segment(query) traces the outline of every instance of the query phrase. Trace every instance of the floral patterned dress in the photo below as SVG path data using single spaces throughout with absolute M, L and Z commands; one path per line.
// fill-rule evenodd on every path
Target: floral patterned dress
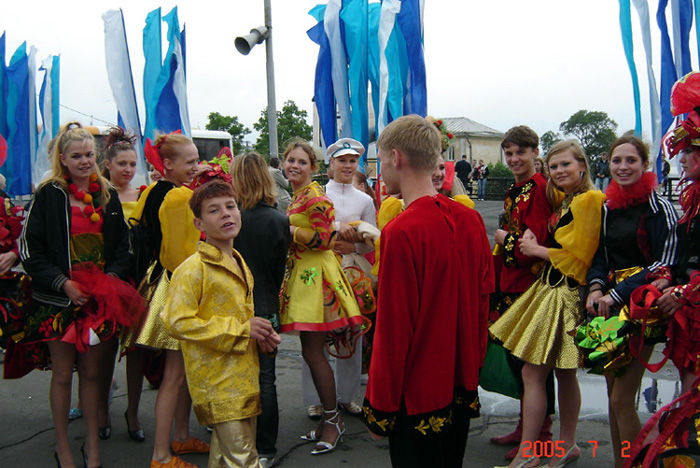
M 83 307 L 73 305 L 61 307 L 34 301 L 32 313 L 27 317 L 25 343 L 36 368 L 45 369 L 50 368 L 50 360 L 45 342 L 53 340 L 61 340 L 75 343 L 78 349 L 102 342 L 114 336 L 118 329 L 117 323 L 102 317 L 86 314 Z M 70 257 L 72 265 L 87 262 L 92 263 L 103 271 L 105 263 L 104 252 L 102 207 L 96 210 L 100 215 L 100 221 L 96 223 L 91 222 L 78 207 L 71 207 Z
M 313 183 L 294 192 L 292 201 L 287 210 L 291 225 L 297 227 L 290 248 L 283 284 L 280 293 L 280 316 L 282 332 L 307 331 L 327 331 L 362 324 L 364 320 L 361 316 L 355 297 L 338 261 L 332 250 L 336 236 L 333 205 L 317 182 Z

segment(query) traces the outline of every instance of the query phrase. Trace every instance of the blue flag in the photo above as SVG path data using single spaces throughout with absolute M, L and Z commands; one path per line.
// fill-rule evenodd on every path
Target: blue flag
M 13 55 L 7 70 L 7 115 L 8 135 L 6 139 L 8 144 L 8 156 L 5 164 L 0 170 L 7 180 L 7 193 L 12 196 L 31 194 L 31 162 L 32 140 L 36 141 L 36 120 L 31 122 L 30 100 L 34 101 L 34 96 L 30 96 L 30 78 L 29 68 L 30 58 L 26 52 L 26 41 L 18 47 Z
M 158 79 L 160 75 L 162 66 L 161 33 L 161 13 L 159 7 L 148 14 L 146 20 L 146 25 L 143 31 L 143 49 L 145 58 L 145 62 L 143 78 L 143 86 L 145 109 L 146 112 L 144 138 L 153 138 L 157 128 L 156 119 L 156 108 L 162 89 L 157 87 Z
M 366 0 L 346 0 L 340 14 L 340 18 L 345 26 L 345 46 L 349 60 L 348 81 L 350 93 L 352 125 L 354 138 L 367 147 L 369 142 L 368 133 L 368 96 L 367 92 L 368 80 L 368 52 L 367 48 L 368 34 L 368 6 Z M 363 165 L 361 160 L 360 171 Z
M 318 5 L 308 13 L 319 21 L 316 25 L 307 31 L 308 37 L 320 47 L 316 66 L 314 88 L 314 100 L 319 117 L 319 122 L 324 148 L 335 142 L 338 138 L 337 130 L 336 105 L 333 89 L 332 78 L 332 68 L 330 46 L 328 38 L 325 32 L 323 19 L 325 11 L 325 5 Z
M 427 116 L 427 97 L 426 74 L 423 45 L 422 28 L 422 21 L 419 0 L 402 0 L 401 8 L 396 20 L 400 27 L 406 42 L 406 46 L 409 68 L 408 93 L 404 101 L 404 114 L 417 114 L 423 117 Z

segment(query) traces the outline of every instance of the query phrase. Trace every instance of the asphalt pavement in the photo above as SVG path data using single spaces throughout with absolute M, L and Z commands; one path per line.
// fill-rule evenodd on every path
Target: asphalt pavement
M 343 414 L 347 432 L 335 452 L 318 456 L 311 456 L 312 443 L 301 441 L 299 437 L 315 427 L 315 423 L 307 418 L 301 395 L 301 359 L 299 339 L 291 335 L 284 335 L 277 360 L 277 379 L 280 413 L 280 430 L 278 442 L 278 466 L 286 468 L 319 467 L 389 467 L 388 442 L 373 442 L 359 419 Z M 55 444 L 48 398 L 50 372 L 34 371 L 20 380 L 0 380 L 0 468 L 27 468 L 55 466 L 53 455 Z M 157 393 L 146 385 L 142 395 L 140 416 L 146 435 L 146 442 L 139 444 L 128 439 L 123 415 L 126 408 L 125 362 L 119 362 L 116 371 L 117 385 L 110 411 L 113 431 L 110 440 L 100 442 L 103 465 L 107 468 L 122 467 L 148 467 L 151 456 L 154 426 L 154 401 Z M 583 468 L 613 467 L 607 420 L 607 403 L 604 378 L 579 372 L 584 403 L 578 427 L 577 440 L 582 450 L 581 459 L 567 466 Z M 482 416 L 472 421 L 463 467 L 487 468 L 508 464 L 502 455 L 509 449 L 489 444 L 489 437 L 510 432 L 518 419 L 518 402 L 481 390 Z M 667 366 L 651 379 L 645 378 L 643 395 L 638 398 L 640 414 L 645 421 L 653 408 L 669 402 L 675 388 L 676 373 L 672 367 Z M 503 202 L 481 201 L 475 206 L 484 218 L 491 239 Z M 79 448 L 85 439 L 83 421 L 79 419 L 68 424 L 74 457 L 79 460 Z M 193 435 L 209 441 L 209 434 L 197 423 L 193 413 L 191 426 Z M 202 467 L 207 467 L 207 455 L 184 455 L 185 459 Z M 646 398 L 646 387 L 659 389 L 659 393 Z M 74 402 L 77 401 L 77 378 L 74 378 Z M 555 416 L 554 433 L 558 433 L 558 421 Z M 356 401 L 361 403 L 362 395 L 358 395 Z

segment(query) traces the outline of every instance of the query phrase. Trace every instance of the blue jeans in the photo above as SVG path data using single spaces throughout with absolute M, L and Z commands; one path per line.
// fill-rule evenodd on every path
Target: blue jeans
M 483 200 L 485 199 L 486 188 L 487 178 L 481 178 L 483 179 L 478 179 L 478 193 L 477 198 Z
M 259 352 L 259 358 L 260 368 L 259 379 L 262 414 L 258 416 L 257 421 L 256 448 L 260 457 L 266 457 L 270 458 L 276 456 L 276 442 L 278 437 L 279 419 L 278 403 L 276 390 L 275 359 Z

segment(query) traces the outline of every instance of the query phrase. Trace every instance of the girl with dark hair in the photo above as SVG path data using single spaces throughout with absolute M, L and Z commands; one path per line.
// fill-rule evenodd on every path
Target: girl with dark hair
M 652 278 L 664 275 L 675 259 L 676 243 L 675 229 L 677 218 L 675 210 L 671 203 L 657 195 L 654 189 L 657 183 L 655 174 L 647 171 L 649 164 L 648 151 L 643 142 L 634 136 L 624 136 L 613 143 L 610 152 L 610 172 L 613 179 L 606 190 L 607 200 L 603 208 L 599 246 L 587 275 L 589 291 L 585 307 L 590 315 L 608 317 L 621 313 L 629 314 L 630 297 L 633 290 L 650 282 Z M 635 400 L 645 368 L 638 359 L 634 359 L 628 351 L 625 355 L 628 359 L 620 359 L 613 365 L 606 363 L 604 374 L 607 382 L 611 439 L 616 468 L 623 466 L 623 443 L 632 443 L 642 428 L 635 407 Z M 648 362 L 655 343 L 665 341 L 664 329 L 650 326 L 646 328 L 645 339 L 641 354 L 642 359 Z M 651 284 L 662 288 L 668 285 L 668 281 L 658 277 Z
M 140 191 L 130 185 L 136 172 L 137 164 L 137 155 L 134 145 L 136 137 L 130 134 L 120 127 L 114 127 L 106 134 L 104 167 L 103 176 L 112 182 L 118 194 L 127 224 L 135 208 L 139 197 Z M 131 439 L 137 442 L 145 442 L 145 436 L 138 415 L 138 411 L 143 384 L 142 353 L 140 348 L 134 347 L 127 351 L 126 358 L 126 370 L 128 405 L 124 416 L 126 421 L 128 434 Z M 107 412 L 109 388 L 112 383 L 112 375 L 102 384 L 106 385 L 106 394 L 100 416 Z M 110 427 L 101 422 L 100 427 Z M 105 434 L 104 430 L 101 435 Z

